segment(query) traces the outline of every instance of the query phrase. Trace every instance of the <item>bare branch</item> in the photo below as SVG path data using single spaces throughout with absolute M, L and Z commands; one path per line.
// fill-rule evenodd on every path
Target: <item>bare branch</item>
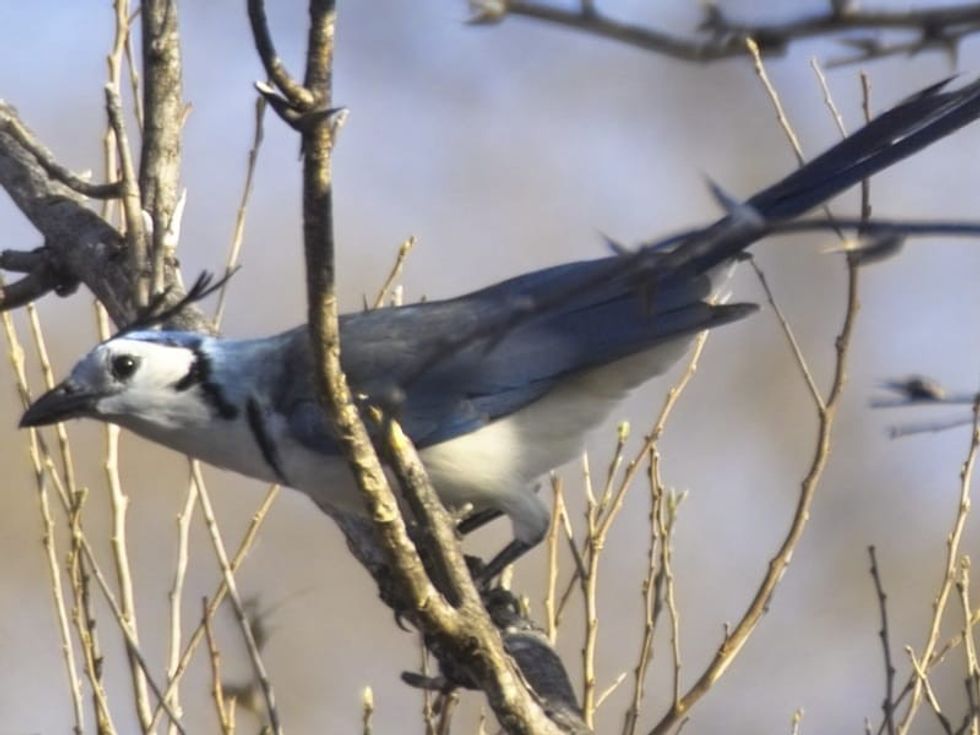
M 263 0 L 249 0 L 247 4 L 249 16 L 256 48 L 268 76 L 271 81 L 293 106 L 300 108 L 310 108 L 314 103 L 314 96 L 312 92 L 294 79 L 289 73 L 275 49 L 269 28 Z
M 751 636 L 767 608 L 801 538 L 809 519 L 811 505 L 830 455 L 832 432 L 846 381 L 847 358 L 857 314 L 859 309 L 858 292 L 859 265 L 850 258 L 847 263 L 847 294 L 842 327 L 835 342 L 836 360 L 831 387 L 823 404 L 815 400 L 818 423 L 818 435 L 810 465 L 802 481 L 795 511 L 788 530 L 778 550 L 769 563 L 768 570 L 748 607 L 734 627 L 728 632 L 710 663 L 697 680 L 651 731 L 651 735 L 664 735 L 679 723 L 694 704 L 710 690 L 731 664 Z
M 113 182 L 105 184 L 95 184 L 72 172 L 58 163 L 52 153 L 27 131 L 18 119 L 11 117 L 3 118 L 3 130 L 33 155 L 41 166 L 52 178 L 84 196 L 97 199 L 107 199 L 120 197 L 122 193 L 121 182 Z
M 143 89 L 143 143 L 140 162 L 139 185 L 144 209 L 148 212 L 153 224 L 152 242 L 150 249 L 152 271 L 150 275 L 151 292 L 157 293 L 174 283 L 174 270 L 166 261 L 168 254 L 167 234 L 174 229 L 173 222 L 178 203 L 181 156 L 181 137 L 186 108 L 182 98 L 182 70 L 176 0 L 144 0 L 141 4 L 141 18 L 144 84 Z
M 898 54 L 912 54 L 934 47 L 954 54 L 959 42 L 966 36 L 980 31 L 980 3 L 926 7 L 904 11 L 845 9 L 835 7 L 791 21 L 770 23 L 744 23 L 729 19 L 713 4 L 708 4 L 704 20 L 694 35 L 688 37 L 614 19 L 601 13 L 590 3 L 573 10 L 537 0 L 470 0 L 473 23 L 496 23 L 510 16 L 529 18 L 625 44 L 682 61 L 703 63 L 745 55 L 745 38 L 755 38 L 763 55 L 774 56 L 785 54 L 794 42 L 819 36 L 837 36 L 846 32 L 863 31 L 892 31 L 913 34 L 912 40 L 887 44 L 869 36 L 841 40 L 856 52 L 844 58 L 834 60 L 831 64 L 851 63 Z
M 30 274 L 0 289 L 0 311 L 6 311 L 18 308 L 30 303 L 55 289 L 58 283 L 57 279 L 49 272 L 40 271 Z
M 887 598 L 881 579 L 878 566 L 875 547 L 871 544 L 868 548 L 870 560 L 870 571 L 874 585 L 879 608 L 881 626 L 879 632 L 883 650 L 886 682 L 886 694 L 882 706 L 885 722 L 889 735 L 895 735 L 894 711 L 895 707 L 894 688 L 894 681 L 896 670 L 892 661 L 886 602 Z
M 973 426 L 969 448 L 960 473 L 960 494 L 951 532 L 947 538 L 947 553 L 940 587 L 933 604 L 933 614 L 926 642 L 921 655 L 917 657 L 909 647 L 909 654 L 916 669 L 917 676 L 912 692 L 912 699 L 897 729 L 899 735 L 908 733 L 924 694 L 939 713 L 932 699 L 925 670 L 938 645 L 942 619 L 948 599 L 956 580 L 959 547 L 971 503 L 970 493 L 974 466 L 980 444 L 980 396 L 973 407 Z M 920 668 L 918 661 L 924 662 Z

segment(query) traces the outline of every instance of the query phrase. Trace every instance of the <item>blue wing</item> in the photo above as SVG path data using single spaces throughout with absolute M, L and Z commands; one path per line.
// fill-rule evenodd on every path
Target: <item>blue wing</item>
M 707 275 L 645 294 L 619 281 L 593 283 L 617 261 L 616 257 L 563 265 L 524 275 L 460 298 L 342 316 L 341 321 L 342 362 L 353 390 L 376 403 L 393 407 L 404 430 L 420 448 L 465 434 L 520 409 L 543 396 L 565 377 L 627 356 L 669 340 L 737 319 L 754 310 L 752 305 L 709 305 L 702 300 L 712 291 Z M 293 435 L 305 445 L 320 451 L 337 451 L 310 385 L 285 387 L 274 403 L 284 407 Z M 563 296 L 561 306 L 530 317 L 517 326 L 476 339 L 464 347 L 440 354 L 449 339 L 471 332 L 557 295 Z M 293 374 L 310 375 L 311 367 L 305 327 L 290 333 Z M 594 286 L 569 297 L 580 283 Z

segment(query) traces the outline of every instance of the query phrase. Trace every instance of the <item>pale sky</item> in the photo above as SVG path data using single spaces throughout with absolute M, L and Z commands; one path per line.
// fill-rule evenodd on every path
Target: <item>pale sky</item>
M 716 217 L 705 176 L 744 197 L 796 165 L 759 82 L 746 59 L 698 67 L 520 19 L 484 29 L 464 26 L 465 2 L 340 2 L 334 102 L 351 110 L 337 148 L 334 177 L 341 294 L 346 309 L 360 309 L 362 293 L 375 294 L 405 236 L 419 238 L 403 278 L 406 300 L 455 295 L 537 267 L 605 254 L 602 233 L 626 243 L 655 238 Z M 832 457 L 805 537 L 761 627 L 725 678 L 692 714 L 691 732 L 787 732 L 793 711 L 805 708 L 805 732 L 858 731 L 867 715 L 876 721 L 883 692 L 876 603 L 867 569 L 866 545 L 876 544 L 889 599 L 894 655 L 905 672 L 904 643 L 922 646 L 957 500 L 959 467 L 968 446 L 968 429 L 891 442 L 885 433 L 891 422 L 934 414 L 872 412 L 867 404 L 881 378 L 921 371 L 966 392 L 977 384 L 980 251 L 975 243 L 935 239 L 911 244 L 899 257 L 865 271 L 848 388 Z M 701 371 L 680 404 L 663 444 L 665 481 L 689 494 L 681 509 L 675 555 L 685 684 L 708 662 L 726 621 L 738 619 L 785 530 L 812 448 L 816 422 L 804 387 L 771 311 L 719 331 L 709 342 Z M 361 689 L 375 687 L 378 732 L 415 732 L 420 698 L 398 682 L 398 673 L 417 665 L 416 639 L 398 630 L 331 522 L 298 494 L 285 492 L 241 576 L 242 588 L 272 611 L 266 656 L 288 732 L 351 732 L 357 727 Z M 194 106 L 186 128 L 183 174 L 189 197 L 179 254 L 187 276 L 224 267 L 251 134 L 252 82 L 262 74 L 251 45 L 243 2 L 184 2 L 185 98 Z M 40 539 L 40 521 L 10 369 L 2 368 L 8 388 L 0 394 L 0 445 L 8 479 L 0 500 L 0 733 L 67 732 L 71 716 Z M 99 171 L 105 55 L 111 34 L 110 4 L 49 1 L 0 6 L 0 92 L 67 166 Z M 270 115 L 248 218 L 242 270 L 233 283 L 226 321 L 227 334 L 252 337 L 295 325 L 304 315 L 297 137 Z M 186 490 L 182 458 L 124 436 L 123 480 L 132 496 L 130 538 L 146 654 L 162 671 L 175 520 Z M 820 237 L 778 241 L 754 247 L 821 385 L 827 386 L 843 297 L 843 266 Z M 872 202 L 880 215 L 961 218 L 978 217 L 980 126 L 973 126 L 875 180 Z M 600 689 L 632 666 L 641 625 L 639 583 L 645 562 L 647 502 L 639 485 L 610 540 L 601 583 Z M 808 154 L 838 138 L 808 61 L 838 56 L 838 47 L 814 40 L 768 66 Z M 46 298 L 40 305 L 59 375 L 96 340 L 87 292 L 66 299 Z M 868 64 L 874 109 L 881 109 L 952 71 L 947 56 L 929 53 Z M 73 423 L 82 480 L 92 488 L 88 519 L 106 569 L 110 564 L 98 428 Z M 594 467 L 605 467 L 617 420 L 632 422 L 634 451 L 670 383 L 664 378 L 645 386 L 590 438 Z M 261 485 L 211 469 L 209 482 L 228 538 L 236 538 L 263 494 Z M 697 24 L 696 3 L 609 2 L 607 12 L 687 33 Z M 203 529 L 196 528 L 184 615 L 194 622 L 218 575 Z M 304 2 L 269 3 L 274 35 L 287 63 L 297 69 L 306 28 Z M 132 723 L 126 668 L 112 620 L 100 622 L 118 723 Z M 214 726 L 204 660 L 192 672 L 184 701 L 196 733 Z M 42 243 L 9 201 L 0 195 L 1 247 L 29 249 Z M 850 128 L 860 121 L 857 69 L 827 72 L 835 97 Z M 935 679 L 955 721 L 962 714 L 962 668 L 958 661 Z M 649 690 L 652 708 L 669 701 L 667 639 L 662 633 Z M 543 552 L 522 562 L 516 583 L 540 610 Z M 219 625 L 230 679 L 248 670 L 229 615 Z M 561 642 L 572 676 L 579 677 L 580 618 L 575 612 Z M 602 733 L 620 725 L 625 691 L 611 698 L 599 720 Z M 761 301 L 755 278 L 745 271 L 732 282 L 735 299 Z M 504 522 L 467 547 L 489 552 L 506 540 L 509 528 Z M 976 40 L 963 44 L 958 68 L 969 78 L 980 65 Z M 577 523 L 581 506 L 580 469 L 563 470 Z M 734 18 L 756 6 L 745 0 L 723 4 Z M 977 548 L 976 523 L 969 521 L 963 552 Z M 470 694 L 460 725 L 473 721 L 477 699 Z M 783 3 L 785 17 L 821 3 Z M 835 209 L 855 213 L 857 197 L 849 195 Z

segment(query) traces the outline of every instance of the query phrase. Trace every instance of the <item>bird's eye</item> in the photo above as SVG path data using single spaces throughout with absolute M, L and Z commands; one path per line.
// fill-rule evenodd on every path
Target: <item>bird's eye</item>
M 135 371 L 138 365 L 137 359 L 129 355 L 120 355 L 113 358 L 111 362 L 111 371 L 114 378 L 119 381 L 124 381 L 131 377 Z

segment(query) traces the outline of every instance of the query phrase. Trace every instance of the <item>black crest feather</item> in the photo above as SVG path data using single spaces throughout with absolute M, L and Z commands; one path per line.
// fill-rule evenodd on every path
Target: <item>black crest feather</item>
M 124 326 L 116 333 L 116 337 L 137 331 L 148 329 L 165 323 L 173 319 L 189 306 L 204 299 L 224 286 L 237 271 L 237 267 L 230 270 L 218 280 L 214 280 L 213 274 L 207 271 L 202 271 L 184 296 L 172 305 L 166 306 L 166 301 L 174 287 L 169 286 L 161 292 L 154 295 L 146 306 L 142 308 L 133 320 Z

